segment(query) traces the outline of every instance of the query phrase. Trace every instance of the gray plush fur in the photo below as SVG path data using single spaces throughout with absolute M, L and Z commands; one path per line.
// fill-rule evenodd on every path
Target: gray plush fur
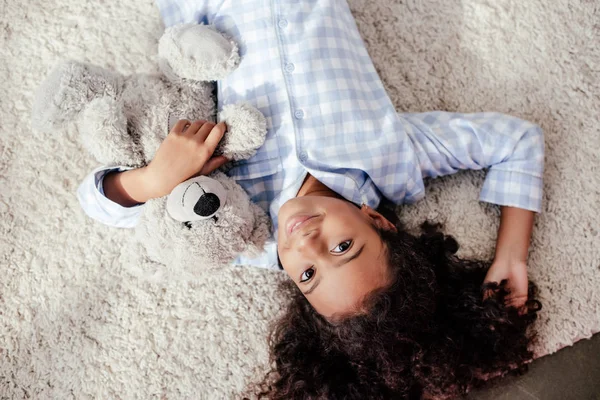
M 253 156 L 264 141 L 264 136 L 261 132 L 266 132 L 266 121 L 260 112 L 255 108 L 247 103 L 238 103 L 240 104 L 225 105 L 219 115 L 219 121 L 227 121 L 229 127 L 228 132 L 220 144 L 221 148 L 217 149 L 217 153 L 221 153 L 230 159 L 235 160 L 247 159 Z
M 173 277 L 180 273 L 179 269 L 182 265 L 191 276 L 199 264 L 199 260 L 203 260 L 201 267 L 228 265 L 239 253 L 249 256 L 258 255 L 270 234 L 269 220 L 262 209 L 248 200 L 248 195 L 237 183 L 220 172 L 215 172 L 210 176 L 216 179 L 226 188 L 228 199 L 224 207 L 213 218 L 189 223 L 190 228 L 166 215 L 166 198 L 157 199 L 147 203 L 144 213 L 144 223 L 140 223 L 136 228 L 136 236 L 145 247 L 150 260 L 167 265 L 167 270 L 160 273 Z M 166 244 L 164 238 L 170 238 Z M 163 261 L 170 260 L 169 264 Z
M 148 164 L 168 133 L 168 121 L 170 114 L 178 118 L 215 120 L 216 104 L 213 94 L 213 81 L 226 76 L 239 64 L 238 46 L 209 26 L 189 24 L 168 28 L 159 42 L 159 65 L 163 74 L 156 75 L 138 74 L 124 76 L 96 66 L 70 61 L 57 66 L 39 88 L 33 105 L 32 126 L 40 132 L 50 132 L 65 128 L 68 124 L 76 123 L 84 147 L 102 164 L 123 165 L 138 167 Z M 169 275 L 181 272 L 176 270 L 183 268 L 192 273 L 199 268 L 220 266 L 231 263 L 239 254 L 257 255 L 262 249 L 270 231 L 269 220 L 264 211 L 250 201 L 248 196 L 236 182 L 221 172 L 214 172 L 210 177 L 220 182 L 227 191 L 227 200 L 212 218 L 186 224 L 173 220 L 166 211 L 166 198 L 155 199 L 148 202 L 135 232 L 149 259 L 166 267 L 164 271 Z M 216 151 L 235 161 L 250 158 L 263 143 L 266 135 L 266 122 L 264 116 L 248 103 L 225 106 L 218 119 L 227 122 L 228 132 Z

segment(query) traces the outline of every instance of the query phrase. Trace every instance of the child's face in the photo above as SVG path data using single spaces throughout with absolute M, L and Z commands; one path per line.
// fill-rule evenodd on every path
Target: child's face
M 377 212 L 365 206 L 359 209 L 351 203 L 337 198 L 321 196 L 305 196 L 291 199 L 282 206 L 279 212 L 278 253 L 282 266 L 316 310 L 325 317 L 341 314 L 360 312 L 361 300 L 372 291 L 386 285 L 388 281 L 388 269 L 384 245 L 375 227 L 386 229 L 395 229 L 391 223 Z

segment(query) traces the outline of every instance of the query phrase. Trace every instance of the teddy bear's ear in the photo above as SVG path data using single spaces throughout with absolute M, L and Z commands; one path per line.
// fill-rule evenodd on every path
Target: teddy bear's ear
M 194 24 L 180 24 L 167 28 L 160 40 L 158 49 L 159 65 L 164 74 L 170 79 L 183 78 L 198 81 L 215 81 L 225 77 L 238 66 L 240 59 L 237 44 L 220 33 L 210 26 Z

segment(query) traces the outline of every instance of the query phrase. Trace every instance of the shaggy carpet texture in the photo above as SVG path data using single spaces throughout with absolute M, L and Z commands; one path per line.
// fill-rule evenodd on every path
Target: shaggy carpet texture
M 65 57 L 95 63 L 124 72 L 156 71 L 155 56 L 162 29 L 157 10 L 151 0 L 89 2 L 73 0 L 3 0 L 0 4 L 0 270 L 0 397 L 14 399 L 142 399 L 235 398 L 268 368 L 266 336 L 269 324 L 282 309 L 287 300 L 277 293 L 277 283 L 286 277 L 279 273 L 250 268 L 228 268 L 193 282 L 175 281 L 152 283 L 137 278 L 135 246 L 129 231 L 112 229 L 93 222 L 80 210 L 75 194 L 79 182 L 97 164 L 85 153 L 72 130 L 41 138 L 30 129 L 30 112 L 34 90 L 54 64 Z M 534 349 L 538 358 L 600 331 L 600 157 L 600 47 L 598 2 L 587 0 L 390 0 L 367 1 L 353 0 L 351 6 L 371 56 L 398 110 L 414 112 L 437 109 L 468 112 L 492 110 L 513 114 L 540 124 L 546 133 L 546 162 L 544 212 L 537 217 L 529 261 L 529 277 L 538 283 L 544 308 L 536 325 L 540 335 Z M 428 197 L 417 205 L 398 208 L 402 219 L 412 230 L 427 217 L 444 223 L 447 232 L 456 236 L 462 246 L 460 255 L 492 258 L 498 221 L 498 208 L 476 201 L 484 173 L 463 173 L 428 183 Z

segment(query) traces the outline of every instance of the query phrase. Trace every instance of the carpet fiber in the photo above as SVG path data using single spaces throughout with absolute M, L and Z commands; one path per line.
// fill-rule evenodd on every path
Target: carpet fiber
M 0 256 L 0 398 L 70 399 L 231 398 L 240 393 L 248 383 L 261 377 L 267 366 L 266 334 L 269 323 L 286 302 L 275 290 L 283 275 L 253 268 L 225 269 L 194 282 L 147 283 L 136 278 L 137 260 L 130 232 L 110 229 L 85 218 L 74 195 L 77 185 L 96 164 L 85 154 L 73 131 L 42 138 L 31 131 L 29 120 L 33 91 L 54 64 L 65 57 L 90 62 L 124 72 L 156 70 L 154 58 L 162 28 L 152 0 L 86 2 L 74 0 L 4 0 L 0 2 Z M 599 5 L 595 1 L 489 0 L 353 0 L 351 6 L 368 49 L 394 103 L 400 111 L 415 112 L 436 109 L 467 112 L 491 110 L 514 114 L 542 125 L 546 135 L 546 163 L 544 209 L 536 222 L 529 263 L 530 277 L 539 284 L 544 307 L 537 324 L 539 339 L 534 350 L 539 357 L 600 331 L 600 214 L 598 208 L 600 201 L 600 79 Z M 428 217 L 445 223 L 446 231 L 458 238 L 463 256 L 492 257 L 499 210 L 476 201 L 483 173 L 464 173 L 429 183 L 428 197 L 417 205 L 398 209 L 404 222 L 412 229 Z

